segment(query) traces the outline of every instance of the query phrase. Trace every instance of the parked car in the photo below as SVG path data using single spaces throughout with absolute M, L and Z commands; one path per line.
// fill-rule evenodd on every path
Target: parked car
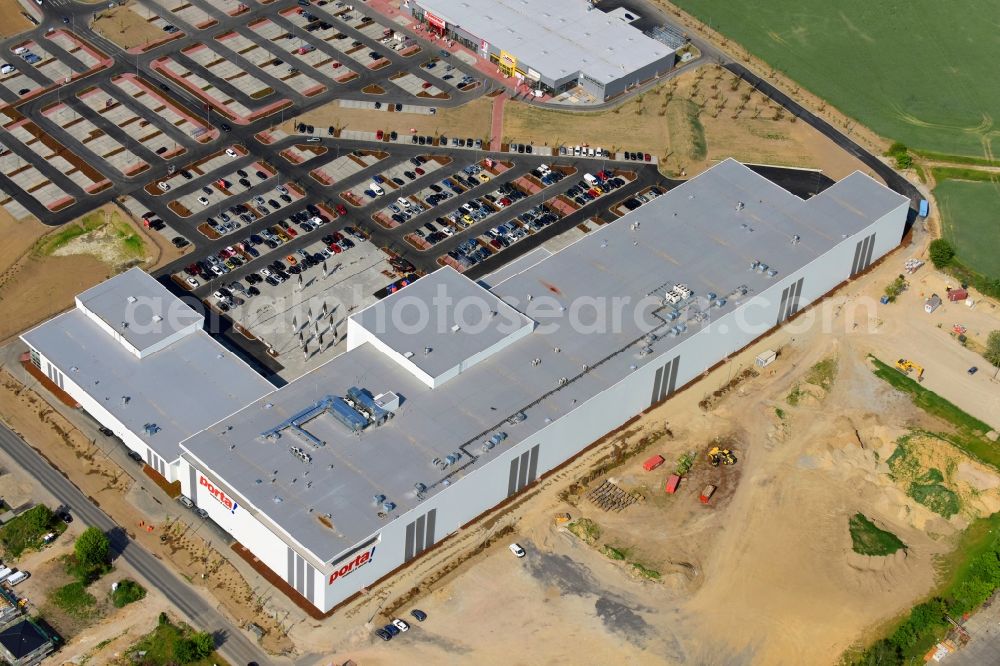
M 517 543 L 511 543 L 508 548 L 517 558 L 523 558 L 526 554 L 525 550 Z

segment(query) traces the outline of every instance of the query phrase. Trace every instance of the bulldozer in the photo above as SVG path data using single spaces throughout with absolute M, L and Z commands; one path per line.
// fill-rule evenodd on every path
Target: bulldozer
M 909 360 L 900 358 L 896 363 L 896 368 L 905 374 L 910 374 L 912 371 L 917 381 L 922 381 L 924 371 L 923 367 Z
M 716 446 L 709 450 L 707 457 L 712 466 L 727 465 L 732 465 L 736 463 L 737 459 L 729 449 L 724 449 Z

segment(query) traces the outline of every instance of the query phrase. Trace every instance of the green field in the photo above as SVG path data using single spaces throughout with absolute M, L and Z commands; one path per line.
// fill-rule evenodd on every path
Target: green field
M 1000 3 L 993 0 L 837 0 L 673 0 L 678 5 L 814 93 L 882 135 L 916 148 L 949 154 L 992 157 L 992 145 L 1000 135 L 1000 86 L 996 85 L 996 64 L 1000 59 Z
M 944 237 L 953 244 L 962 263 L 975 271 L 991 277 L 1000 278 L 1000 255 L 997 251 L 1000 246 L 1000 185 L 989 182 L 974 182 L 954 180 L 944 180 L 933 190 L 939 206 L 944 229 Z

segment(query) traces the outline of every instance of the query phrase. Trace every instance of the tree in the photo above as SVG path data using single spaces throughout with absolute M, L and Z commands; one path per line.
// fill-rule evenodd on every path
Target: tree
M 952 245 L 946 239 L 937 239 L 931 242 L 929 249 L 930 258 L 934 266 L 940 269 L 950 264 L 955 255 L 955 251 Z
M 187 638 L 179 638 L 174 642 L 173 649 L 174 657 L 181 663 L 190 663 L 209 656 L 214 649 L 214 640 L 210 634 L 206 632 L 198 632 Z
M 899 276 L 892 282 L 886 286 L 884 293 L 890 302 L 894 302 L 899 295 L 903 292 L 906 286 L 905 278 L 903 276 Z
M 1000 330 L 993 331 L 988 335 L 986 349 L 984 356 L 991 364 L 997 367 L 1000 367 Z
M 105 566 L 109 559 L 110 541 L 105 533 L 96 527 L 88 527 L 77 539 L 74 546 L 75 555 L 79 565 L 87 570 L 99 569 Z

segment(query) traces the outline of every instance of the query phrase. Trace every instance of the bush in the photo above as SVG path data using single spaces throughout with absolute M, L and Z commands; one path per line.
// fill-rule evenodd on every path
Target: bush
M 11 520 L 0 529 L 0 543 L 3 547 L 5 554 L 11 557 L 19 557 L 25 550 L 41 548 L 43 535 L 54 528 L 58 522 L 55 518 L 53 513 L 46 505 L 37 505 Z
M 116 588 L 111 594 L 112 602 L 116 608 L 121 608 L 129 604 L 143 599 L 146 595 L 146 591 L 141 585 L 131 579 L 126 579 L 119 582 Z
M 987 339 L 986 350 L 983 355 L 991 364 L 997 367 L 1000 367 L 1000 330 L 990 332 Z
M 904 276 L 899 276 L 892 282 L 886 286 L 884 292 L 890 302 L 894 302 L 905 289 L 906 284 Z
M 930 258 L 934 266 L 939 269 L 949 265 L 955 257 L 955 249 L 946 239 L 937 239 L 932 241 L 929 247 L 929 252 Z
M 178 638 L 173 645 L 173 649 L 174 657 L 181 663 L 191 663 L 204 658 L 210 655 L 214 649 L 214 640 L 211 635 L 206 632 L 199 632 L 188 638 Z

